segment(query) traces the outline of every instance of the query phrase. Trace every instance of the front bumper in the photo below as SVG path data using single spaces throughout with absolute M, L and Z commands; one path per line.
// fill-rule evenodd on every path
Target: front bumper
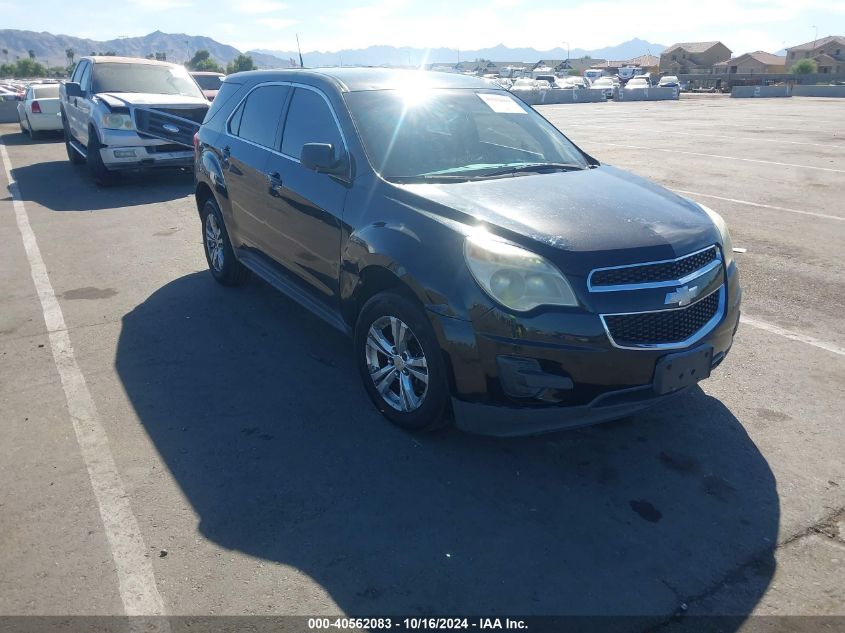
M 139 136 L 135 131 L 103 129 L 102 134 L 102 147 L 100 151 L 103 163 L 107 169 L 116 171 L 121 170 L 132 170 L 162 167 L 192 167 L 194 160 L 194 153 L 193 148 L 178 145 L 159 139 Z
M 432 314 L 435 330 L 452 370 L 452 407 L 456 425 L 463 430 L 484 434 L 504 436 L 533 434 L 588 425 L 620 418 L 669 401 L 679 393 L 660 396 L 654 388 L 656 364 L 665 355 L 703 346 L 712 346 L 711 368 L 717 366 L 730 350 L 739 320 L 741 296 L 736 265 L 729 269 L 726 281 L 726 303 L 723 318 L 707 334 L 686 348 L 660 349 L 620 349 L 611 344 L 598 316 L 587 312 L 565 315 L 550 313 L 516 319 L 494 308 L 470 322 Z M 502 364 L 503 359 L 525 359 L 540 371 L 526 371 L 534 385 L 549 386 L 533 398 L 513 398 L 506 369 Z

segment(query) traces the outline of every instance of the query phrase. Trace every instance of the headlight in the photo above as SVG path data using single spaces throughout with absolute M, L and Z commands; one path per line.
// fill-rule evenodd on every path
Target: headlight
M 503 241 L 487 233 L 482 232 L 466 237 L 464 252 L 467 264 L 474 278 L 484 291 L 497 302 L 512 310 L 522 312 L 543 305 L 577 306 L 578 302 L 569 284 L 557 268 L 539 255 Z
M 108 129 L 133 129 L 133 125 L 131 117 L 127 114 L 113 113 L 103 115 L 102 120 L 102 126 Z
M 720 214 L 705 206 L 700 204 L 699 205 L 708 215 L 719 231 L 721 236 L 723 254 L 725 267 L 727 268 L 733 260 L 733 250 L 731 237 L 726 223 Z

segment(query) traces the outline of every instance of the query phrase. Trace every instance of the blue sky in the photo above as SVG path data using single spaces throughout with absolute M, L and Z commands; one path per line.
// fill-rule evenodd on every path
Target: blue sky
M 157 30 L 209 36 L 244 50 L 259 48 L 282 50 L 295 49 L 295 34 L 299 32 L 304 51 L 367 47 L 376 44 L 422 47 L 447 46 L 466 50 L 501 44 L 549 49 L 558 46 L 592 49 L 615 44 L 636 37 L 667 45 L 673 42 L 720 39 L 736 54 L 759 49 L 772 51 L 814 39 L 818 26 L 818 36 L 845 34 L 845 0 L 672 0 L 643 0 L 635 3 L 628 0 L 428 0 L 424 2 L 407 0 L 326 0 L 316 1 L 274 0 L 144 0 L 94 1 L 40 0 L 36 3 L 0 0 L 1 27 L 69 34 L 101 40 L 124 36 L 138 36 Z

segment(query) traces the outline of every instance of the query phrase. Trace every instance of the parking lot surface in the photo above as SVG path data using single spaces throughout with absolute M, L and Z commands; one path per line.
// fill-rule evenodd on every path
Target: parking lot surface
M 842 430 L 845 369 L 845 108 L 833 99 L 734 100 L 722 99 L 545 106 L 537 109 L 589 153 L 671 188 L 722 213 L 731 228 L 744 286 L 743 320 L 732 352 L 709 380 L 664 408 L 598 427 L 521 439 L 488 439 L 450 431 L 414 437 L 389 425 L 374 411 L 361 388 L 346 339 L 255 278 L 238 290 L 217 286 L 206 269 L 190 173 L 128 176 L 116 187 L 101 189 L 67 160 L 59 137 L 32 142 L 11 125 L 0 126 L 4 164 L 17 185 L 0 199 L 0 549 L 0 614 L 531 614 L 634 614 L 671 629 L 673 614 L 845 615 L 845 435 Z M 0 169 L 4 193 L 11 178 Z

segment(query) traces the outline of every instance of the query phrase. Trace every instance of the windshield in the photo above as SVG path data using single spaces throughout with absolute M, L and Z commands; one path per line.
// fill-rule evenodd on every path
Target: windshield
M 193 75 L 193 77 L 199 85 L 202 90 L 219 90 L 224 77 L 217 75 Z
M 196 84 L 185 69 L 180 67 L 149 64 L 111 63 L 94 63 L 93 80 L 93 93 L 112 92 L 119 92 L 176 95 L 204 98 Z
M 503 169 L 542 165 L 567 165 L 580 170 L 588 165 L 582 153 L 553 126 L 520 101 L 503 91 L 426 89 L 407 92 L 397 90 L 347 92 L 346 100 L 371 164 L 386 179 L 409 180 L 437 176 L 459 175 L 464 178 L 480 178 Z

